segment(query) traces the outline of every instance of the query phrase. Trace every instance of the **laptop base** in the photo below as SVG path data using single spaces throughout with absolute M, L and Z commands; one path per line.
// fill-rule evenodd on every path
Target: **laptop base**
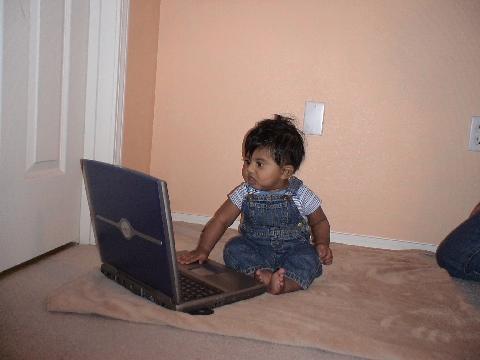
M 124 287 L 136 295 L 140 296 L 156 304 L 170 309 L 175 310 L 175 305 L 171 301 L 171 299 L 165 296 L 161 293 L 152 288 L 145 284 L 141 283 L 136 280 L 132 279 L 129 275 L 118 270 L 114 267 L 108 264 L 104 263 L 101 266 L 100 270 L 106 277 Z
M 174 304 L 171 304 L 168 298 L 163 298 L 162 294 L 156 291 L 152 288 L 144 284 L 139 284 L 139 282 L 130 278 L 128 275 L 119 271 L 114 267 L 104 263 L 101 267 L 100 271 L 109 279 L 114 281 L 127 289 L 136 295 L 144 298 L 156 304 L 172 310 L 176 310 Z M 214 312 L 213 308 L 206 307 L 197 309 L 184 311 L 191 315 L 212 315 Z

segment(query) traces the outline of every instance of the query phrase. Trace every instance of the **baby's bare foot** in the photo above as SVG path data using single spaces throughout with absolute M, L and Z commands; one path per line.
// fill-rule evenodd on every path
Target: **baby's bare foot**
M 272 272 L 268 270 L 257 270 L 255 273 L 255 279 L 268 286 L 271 280 L 272 274 Z
M 281 268 L 274 272 L 271 276 L 270 282 L 268 285 L 268 292 L 275 295 L 283 293 L 285 289 L 285 269 Z

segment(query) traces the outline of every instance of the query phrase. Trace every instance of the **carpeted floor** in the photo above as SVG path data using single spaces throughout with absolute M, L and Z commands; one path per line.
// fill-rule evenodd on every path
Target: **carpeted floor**
M 46 297 L 58 293 L 58 287 L 79 278 L 87 278 L 99 264 L 96 247 L 78 245 L 0 279 L 0 358 L 11 359 L 38 358 L 94 359 L 107 358 L 186 358 L 273 359 L 357 359 L 352 355 L 342 355 L 321 350 L 329 349 L 370 358 L 394 359 L 431 358 L 476 358 L 479 343 L 478 311 L 480 307 L 480 287 L 474 283 L 451 280 L 441 269 L 435 268 L 431 254 L 417 252 L 392 252 L 392 257 L 386 259 L 384 251 L 339 245 L 333 245 L 336 255 L 335 264 L 328 268 L 324 278 L 317 281 L 311 290 L 274 298 L 284 306 L 291 302 L 298 308 L 314 295 L 322 300 L 320 306 L 313 304 L 311 321 L 305 321 L 292 310 L 285 313 L 266 313 L 256 323 L 243 315 L 238 323 L 233 323 L 231 336 L 218 335 L 222 331 L 212 331 L 232 310 L 227 307 L 203 323 L 206 327 L 200 329 L 197 319 L 189 319 L 187 323 L 179 323 L 175 313 L 159 320 L 172 326 L 146 324 L 115 320 L 97 316 L 46 312 Z M 256 328 L 253 324 L 275 324 L 275 316 L 282 318 L 285 325 L 289 326 L 298 319 L 308 323 L 298 331 L 290 329 L 290 338 L 275 339 L 275 332 L 263 333 L 262 341 L 244 339 Z M 178 222 L 175 226 L 178 244 L 187 247 L 194 242 L 201 227 Z M 252 308 L 258 311 L 252 319 L 260 317 L 264 307 L 272 303 L 270 295 L 266 294 L 254 300 Z M 379 336 L 373 337 L 361 327 L 362 322 L 380 326 Z M 146 302 L 144 309 L 149 315 L 162 309 Z M 418 344 L 427 348 L 426 356 L 418 357 L 415 349 Z M 401 287 L 414 282 L 405 289 L 425 294 L 421 300 Z M 354 268 L 363 262 L 371 267 L 358 271 Z M 427 280 L 419 283 L 414 280 L 421 272 Z M 405 333 L 399 336 L 388 333 L 398 328 Z M 389 295 L 396 295 L 398 303 L 389 301 Z M 219 257 L 221 250 L 218 246 L 213 257 Z M 126 296 L 143 301 L 127 292 Z M 394 316 L 395 309 L 403 310 Z M 279 345 L 278 343 L 297 345 L 293 346 Z M 198 331 L 216 332 L 217 335 Z M 241 304 L 244 312 L 249 308 Z M 468 330 L 465 337 L 461 329 Z M 409 263 L 412 258 L 417 262 Z
M 47 297 L 61 286 L 99 267 L 100 262 L 96 246 L 81 246 L 72 247 L 0 278 L 0 360 L 21 359 L 50 359 L 94 360 L 123 359 L 159 359 L 264 360 L 307 360 L 311 359 L 326 360 L 355 360 L 361 358 L 345 356 L 316 349 L 279 345 L 272 343 L 184 330 L 168 326 L 162 326 L 121 321 L 98 316 L 56 313 L 51 313 L 46 310 Z

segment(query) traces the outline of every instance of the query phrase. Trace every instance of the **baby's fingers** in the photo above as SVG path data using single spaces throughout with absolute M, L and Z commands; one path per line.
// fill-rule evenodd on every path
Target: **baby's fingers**
M 321 259 L 323 263 L 323 264 L 328 265 L 332 264 L 333 260 L 333 255 L 331 250 L 329 248 L 328 251 L 324 254 L 322 254 Z
M 187 254 L 182 254 L 179 258 L 178 256 L 178 261 L 182 264 L 189 264 L 198 260 L 196 255 L 191 253 L 185 253 Z

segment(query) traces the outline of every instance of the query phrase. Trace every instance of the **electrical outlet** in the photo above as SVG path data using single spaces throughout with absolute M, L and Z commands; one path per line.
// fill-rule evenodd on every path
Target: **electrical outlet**
M 480 116 L 473 116 L 471 122 L 470 134 L 469 143 L 469 150 L 474 151 L 480 151 Z

